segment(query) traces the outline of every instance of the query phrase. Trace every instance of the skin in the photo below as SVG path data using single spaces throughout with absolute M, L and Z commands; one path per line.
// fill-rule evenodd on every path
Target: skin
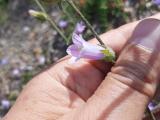
M 81 59 L 75 64 L 69 64 L 68 61 L 69 57 L 67 56 L 60 60 L 50 68 L 46 70 L 32 79 L 25 87 L 14 105 L 8 113 L 2 120 L 141 120 L 143 116 L 146 107 L 151 98 L 154 96 L 157 87 L 159 83 L 157 76 L 154 76 L 153 72 L 147 74 L 144 68 L 148 70 L 148 66 L 140 63 L 145 59 L 148 60 L 150 56 L 150 53 L 146 52 L 146 50 L 140 47 L 136 47 L 131 44 L 125 45 L 131 36 L 133 32 L 139 21 L 122 26 L 123 27 L 104 33 L 101 37 L 105 44 L 113 48 L 116 52 L 119 57 L 115 65 L 101 61 L 93 61 Z M 136 49 L 139 53 L 144 54 L 140 58 L 135 60 L 134 56 Z M 160 19 L 160 14 L 155 15 L 151 17 L 153 18 Z M 97 44 L 97 42 L 94 38 L 90 43 Z M 146 79 L 142 79 L 143 74 L 147 75 Z M 153 67 L 153 71 L 156 72 L 158 68 Z M 128 46 L 122 51 L 123 46 Z M 158 61 L 155 66 L 159 65 Z

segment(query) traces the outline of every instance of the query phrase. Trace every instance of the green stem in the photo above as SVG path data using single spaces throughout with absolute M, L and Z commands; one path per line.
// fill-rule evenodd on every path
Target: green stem
M 152 120 L 156 120 L 155 116 L 154 115 L 150 109 L 148 108 L 150 107 L 147 107 L 147 111 L 150 116 L 151 116 Z
M 67 38 L 61 31 L 57 26 L 55 22 L 56 21 L 53 21 L 49 15 L 48 15 L 46 11 L 43 7 L 39 1 L 40 0 L 35 0 L 36 3 L 44 14 L 46 14 L 48 22 L 50 22 L 50 23 L 54 29 L 58 32 L 63 39 L 68 43 L 68 39 Z
M 92 26 L 85 17 L 76 6 L 72 0 L 65 0 L 75 11 L 79 14 L 81 18 L 85 23 L 87 26 L 92 32 L 95 36 L 96 38 L 103 47 L 107 47 L 105 45 L 96 32 L 93 28 Z

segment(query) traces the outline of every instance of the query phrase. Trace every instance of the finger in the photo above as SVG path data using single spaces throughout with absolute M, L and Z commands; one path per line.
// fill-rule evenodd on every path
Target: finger
M 105 79 L 98 88 L 95 93 L 87 102 L 83 107 L 75 111 L 74 115 L 73 112 L 70 117 L 74 118 L 78 116 L 79 119 L 103 120 L 101 119 L 114 120 L 118 119 L 123 120 L 138 120 L 142 119 L 146 106 L 150 100 L 153 96 L 159 83 L 160 63 L 159 64 L 160 56 L 160 48 L 158 47 L 160 44 L 160 33 L 159 35 L 160 27 L 160 21 L 155 19 L 150 19 L 142 21 L 138 24 L 132 36 L 121 54 L 111 72 L 107 75 Z
M 153 19 L 143 20 L 140 24 L 138 24 L 131 38 L 130 39 L 129 43 L 124 49 L 117 61 L 115 66 L 112 69 L 112 71 L 106 78 L 99 88 L 99 90 L 95 92 L 96 97 L 92 98 L 94 102 L 93 102 L 96 107 L 95 102 L 100 102 L 106 104 L 107 107 L 103 107 L 101 112 L 102 114 L 100 118 L 98 115 L 98 118 L 109 119 L 116 119 L 120 118 L 124 120 L 139 120 L 143 118 L 143 114 L 145 110 L 146 106 L 151 98 L 153 97 L 157 87 L 159 83 L 160 63 L 159 64 L 160 56 L 159 58 L 160 50 L 159 46 L 160 44 L 160 33 L 159 35 L 160 27 L 160 21 Z M 101 100 L 96 96 L 103 98 L 105 98 Z M 109 100 L 106 103 L 104 99 Z M 97 99 L 100 101 L 95 100 Z
M 132 35 L 133 31 L 134 33 L 135 28 L 137 25 L 141 20 L 133 22 L 132 23 L 126 24 L 116 29 L 112 30 L 109 31 L 101 35 L 100 37 L 105 44 L 109 46 L 118 54 L 119 54 L 119 53 L 122 49 L 126 43 Z M 158 14 L 156 14 L 148 18 L 160 19 L 160 13 Z M 98 44 L 98 42 L 95 38 L 91 40 L 92 43 L 97 44 Z
M 92 95 L 99 85 L 104 78 L 106 73 L 109 71 L 110 71 L 111 65 L 110 63 L 102 62 L 99 61 L 91 62 L 90 61 L 87 63 L 82 60 L 82 61 L 77 62 L 77 64 L 73 65 L 68 64 L 68 59 L 65 59 L 65 60 L 54 66 L 53 68 L 49 69 L 49 73 L 53 76 L 55 76 L 55 71 L 57 75 L 57 70 L 60 77 L 59 79 L 63 84 L 64 85 L 76 93 L 80 96 L 85 100 L 86 100 Z M 121 27 L 117 29 L 113 30 L 110 31 L 100 36 L 103 41 L 109 46 L 113 48 L 116 51 L 117 55 L 122 48 L 123 48 L 127 41 L 131 36 L 136 26 L 139 22 L 135 22 L 128 24 Z M 91 75 L 91 70 L 93 71 L 94 69 L 94 72 L 96 68 L 96 70 L 97 76 Z M 72 77 L 66 79 L 66 75 L 73 76 L 75 76 L 73 81 Z M 98 43 L 97 40 L 93 39 L 91 42 L 95 43 L 94 44 Z M 160 14 L 153 16 L 155 18 L 160 18 Z M 66 68 L 67 68 L 73 71 L 72 72 L 67 70 Z M 87 71 L 85 70 L 86 66 L 89 70 Z M 90 79 L 85 79 L 83 78 L 90 78 Z M 81 80 L 80 77 L 77 76 L 81 76 Z M 92 78 L 90 77 L 94 77 L 94 79 Z M 78 72 L 81 71 L 83 72 Z M 83 91 L 85 90 L 86 92 Z
M 132 35 L 132 34 L 135 29 L 135 28 L 137 25 L 141 20 L 140 20 L 138 21 L 137 21 L 130 23 L 124 25 L 116 29 L 112 30 L 109 31 L 101 35 L 100 36 L 100 37 L 105 44 L 106 45 L 112 48 L 116 53 L 118 55 L 125 45 L 126 43 Z M 109 64 L 103 65 L 105 64 L 100 64 L 97 62 L 95 62 L 95 66 L 98 66 L 96 67 L 100 69 L 104 72 L 106 72 L 106 68 L 110 67 L 108 68 L 110 68 L 111 65 L 110 64 L 108 65 Z M 160 19 L 160 13 L 158 14 L 156 14 L 148 18 Z M 99 44 L 97 40 L 95 38 L 90 41 L 90 42 L 94 44 Z

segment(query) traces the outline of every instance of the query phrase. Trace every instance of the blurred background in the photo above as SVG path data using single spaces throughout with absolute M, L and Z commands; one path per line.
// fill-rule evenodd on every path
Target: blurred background
M 56 23 L 62 32 L 66 35 L 68 39 L 66 43 L 63 39 L 51 25 L 47 21 L 43 20 L 38 20 L 33 17 L 29 15 L 28 10 L 32 9 L 40 11 L 34 0 L 0 0 L 0 117 L 4 116 L 9 109 L 14 103 L 16 99 L 20 92 L 29 80 L 34 76 L 49 66 L 62 57 L 66 55 L 66 50 L 67 46 L 71 41 L 71 36 L 74 29 L 75 24 L 80 20 L 79 16 L 75 12 L 67 3 L 63 2 L 56 4 L 53 3 L 52 0 L 46 0 L 48 2 L 44 2 L 45 0 L 40 0 L 47 12 L 50 16 Z M 160 7 L 150 0 L 74 0 L 81 11 L 90 22 L 95 30 L 100 34 L 106 31 L 120 26 L 129 22 L 141 19 L 154 14 L 158 13 Z M 84 37 L 88 40 L 94 37 L 89 30 L 86 29 Z M 159 100 L 153 100 L 151 107 L 159 104 Z

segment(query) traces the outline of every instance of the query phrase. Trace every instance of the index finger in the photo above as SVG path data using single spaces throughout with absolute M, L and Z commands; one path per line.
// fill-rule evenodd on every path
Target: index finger
M 111 30 L 101 35 L 100 36 L 100 37 L 105 44 L 110 47 L 118 54 L 122 49 L 131 36 L 134 31 L 134 30 L 141 20 L 133 22 L 132 23 L 126 24 L 116 29 Z M 157 14 L 150 17 L 147 18 L 149 18 L 160 19 L 160 13 Z M 93 43 L 98 44 L 98 42 L 95 38 L 90 41 Z

